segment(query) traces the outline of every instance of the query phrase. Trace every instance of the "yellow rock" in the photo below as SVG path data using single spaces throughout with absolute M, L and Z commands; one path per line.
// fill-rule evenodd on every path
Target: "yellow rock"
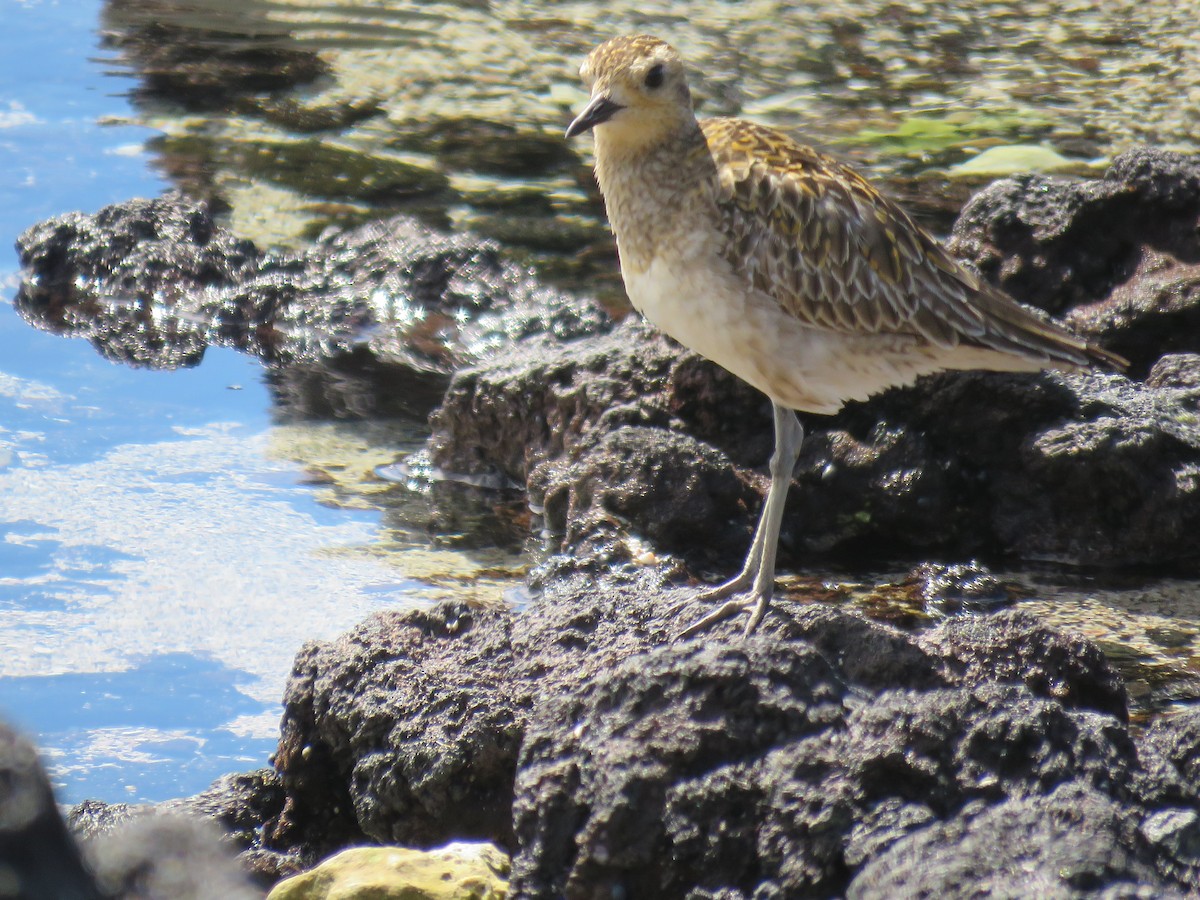
M 398 847 L 364 847 L 345 850 L 326 860 L 311 870 L 280 882 L 270 893 L 267 900 L 503 900 L 508 894 L 509 857 L 492 844 L 456 842 L 440 848 L 425 851 Z

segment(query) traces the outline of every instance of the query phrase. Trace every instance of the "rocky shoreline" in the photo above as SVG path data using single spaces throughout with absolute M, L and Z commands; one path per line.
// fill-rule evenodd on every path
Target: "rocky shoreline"
M 597 305 L 542 286 L 485 240 L 432 233 L 404 218 L 329 234 L 301 253 L 265 252 L 227 232 L 202 205 L 174 195 L 51 220 L 22 234 L 19 312 L 36 327 L 87 337 L 105 356 L 144 365 L 194 365 L 209 344 L 232 346 L 263 359 L 283 410 L 292 416 L 432 414 L 428 458 L 445 473 L 520 484 L 560 543 L 532 580 L 538 594 L 523 611 L 476 609 L 461 603 L 373 616 L 336 641 L 308 644 L 295 659 L 274 763 L 155 813 L 198 813 L 224 833 L 260 889 L 351 845 L 392 844 L 429 848 L 454 840 L 490 841 L 512 856 L 508 890 L 517 897 L 954 897 L 981 888 L 1000 896 L 1171 897 L 1200 892 L 1200 715 L 1194 708 L 1132 728 L 1124 680 L 1097 646 L 1015 610 L 952 617 L 917 635 L 793 592 L 750 641 L 727 625 L 696 641 L 669 640 L 696 612 L 687 603 L 697 578 L 728 571 L 744 553 L 771 443 L 765 401 L 733 378 L 630 319 L 616 323 Z M 781 565 L 971 558 L 1053 560 L 1094 567 L 1194 568 L 1200 548 L 1200 160 L 1143 148 L 1121 155 L 1093 182 L 1026 176 L 996 183 L 975 197 L 955 225 L 951 248 L 1013 294 L 1048 310 L 1132 360 L 1130 375 L 943 375 L 805 423 L 809 432 L 782 532 Z M 101 878 L 77 896 L 212 896 L 203 890 L 132 894 L 137 847 L 183 848 L 182 859 L 210 860 L 211 836 L 119 807 L 85 803 L 69 817 Z M 21 772 L 40 812 L 6 829 L 10 848 L 52 833 L 62 859 L 79 858 L 26 747 L 13 737 L 0 767 Z M 87 886 L 92 876 L 51 856 L 29 858 L 40 873 Z

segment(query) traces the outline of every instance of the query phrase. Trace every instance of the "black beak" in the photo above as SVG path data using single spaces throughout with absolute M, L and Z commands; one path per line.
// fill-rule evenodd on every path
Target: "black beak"
M 565 138 L 570 139 L 607 121 L 617 112 L 623 108 L 603 94 L 599 94 L 591 99 L 587 105 L 582 111 L 571 123 L 565 133 Z

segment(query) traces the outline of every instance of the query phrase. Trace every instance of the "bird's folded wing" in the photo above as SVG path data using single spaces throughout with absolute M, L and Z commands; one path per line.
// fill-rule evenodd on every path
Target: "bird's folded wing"
M 701 123 L 718 172 L 718 206 L 724 218 L 725 257 L 747 281 L 805 324 L 834 331 L 869 334 L 912 334 L 944 349 L 964 344 L 1084 367 L 1097 359 L 1096 347 L 1030 312 L 959 264 L 897 205 L 870 186 L 856 171 L 771 129 L 740 120 L 710 119 Z

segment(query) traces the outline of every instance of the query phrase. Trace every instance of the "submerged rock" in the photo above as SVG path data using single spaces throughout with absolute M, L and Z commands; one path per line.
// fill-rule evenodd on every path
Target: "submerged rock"
M 238 9 L 238 15 L 224 14 L 207 17 L 185 17 L 168 2 L 160 0 L 113 0 L 102 7 L 104 44 L 119 51 L 141 76 L 133 95 L 138 101 L 164 97 L 192 112 L 218 110 L 227 113 L 231 106 L 249 107 L 249 94 L 268 94 L 310 83 L 330 71 L 317 52 L 291 40 L 288 28 L 272 18 L 268 11 L 251 6 Z M 212 27 L 202 25 L 208 18 Z M 273 40 L 260 39 L 269 34 Z

